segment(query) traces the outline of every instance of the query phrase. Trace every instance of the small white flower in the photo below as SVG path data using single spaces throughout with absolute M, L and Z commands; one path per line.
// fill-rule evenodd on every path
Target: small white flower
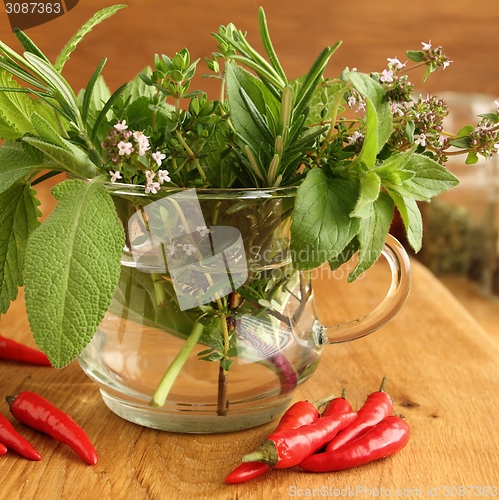
M 145 193 L 148 194 L 149 193 L 156 194 L 158 189 L 160 188 L 160 186 L 159 182 L 155 182 L 151 180 L 148 179 L 146 185 L 145 189 Z
M 357 102 L 357 100 L 355 96 L 349 96 L 347 102 L 348 105 L 351 109 Z
M 157 164 L 159 166 L 161 166 L 162 160 L 164 160 L 166 158 L 166 154 L 165 154 L 158 150 L 159 151 L 157 151 L 151 155 L 153 159 Z
M 128 127 L 126 124 L 126 120 L 122 120 L 124 121 L 118 121 L 118 123 L 114 125 L 114 128 L 119 131 L 121 132 L 127 129 Z
M 393 82 L 393 72 L 394 71 L 385 69 L 382 73 L 380 77 L 380 81 L 384 83 L 389 83 Z
M 128 155 L 132 154 L 134 150 L 133 147 L 132 143 L 123 141 L 120 141 L 117 146 L 118 146 L 118 152 L 120 156 Z
M 402 63 L 401 63 L 399 59 L 397 58 L 387 58 L 388 62 L 388 65 L 390 69 L 401 69 L 407 65 Z
M 192 254 L 196 249 L 192 244 L 185 244 L 183 245 L 183 249 L 189 257 L 190 256 L 192 255 Z
M 202 226 L 197 226 L 195 230 L 199 232 L 201 237 L 203 237 L 211 232 L 209 228 L 208 229 L 206 225 Z
M 422 42 L 421 41 L 422 45 L 422 49 L 426 51 L 431 49 L 432 46 L 431 39 L 428 43 Z
M 355 131 L 353 135 L 348 138 L 348 144 L 350 144 L 351 145 L 356 143 L 359 139 L 363 138 L 363 134 L 358 131 Z
M 109 171 L 109 174 L 111 178 L 110 181 L 113 183 L 117 181 L 118 179 L 122 179 L 122 176 L 120 172 L 118 171 L 112 172 L 114 171 Z
M 443 136 L 439 136 L 438 142 L 439 146 L 443 147 L 446 141 L 446 138 Z
M 400 103 L 395 102 L 392 102 L 390 106 L 392 115 L 395 116 L 402 116 L 404 113 L 404 111 L 399 104 Z
M 137 142 L 137 144 L 139 148 L 139 153 L 138 151 L 139 156 L 144 156 L 145 154 L 150 148 L 148 137 L 143 134 L 145 133 L 138 131 L 137 131 L 132 134 L 134 138 Z
M 170 182 L 171 180 L 168 170 L 158 170 L 157 175 L 158 173 L 158 180 L 160 184 L 163 184 L 165 182 Z
M 155 172 L 151 170 L 147 170 L 145 173 L 146 178 L 149 183 L 153 181 L 156 174 Z
M 424 147 L 426 146 L 426 135 L 423 133 L 420 134 L 415 136 L 415 140 L 414 141 L 415 143 Z

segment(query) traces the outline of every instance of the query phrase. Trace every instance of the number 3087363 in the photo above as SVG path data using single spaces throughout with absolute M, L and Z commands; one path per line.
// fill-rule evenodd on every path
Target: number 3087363
M 57 2 L 53 3 L 31 2 L 14 2 L 12 3 L 6 3 L 5 6 L 7 14 L 58 14 L 62 12 L 62 8 L 61 4 Z

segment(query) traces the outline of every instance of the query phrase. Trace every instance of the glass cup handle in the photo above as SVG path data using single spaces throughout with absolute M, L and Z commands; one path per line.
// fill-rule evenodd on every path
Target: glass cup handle
M 323 326 L 317 321 L 314 327 L 315 342 L 320 345 L 350 341 L 365 336 L 378 330 L 392 319 L 400 310 L 404 304 L 410 291 L 412 275 L 409 256 L 399 241 L 392 236 L 388 235 L 382 254 L 386 259 L 390 267 L 392 277 L 390 287 L 383 301 L 372 311 L 361 318 L 347 323 L 330 326 Z

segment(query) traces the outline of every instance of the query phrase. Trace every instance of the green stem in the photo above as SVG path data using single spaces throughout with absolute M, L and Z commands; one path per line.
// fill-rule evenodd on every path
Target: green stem
M 196 156 L 189 146 L 186 142 L 184 138 L 178 129 L 176 129 L 176 135 L 179 141 L 184 148 L 187 153 L 188 157 L 192 160 L 196 167 L 203 181 L 206 182 L 207 179 L 205 174 Z
M 227 399 L 228 376 L 228 372 L 223 366 L 220 362 L 219 371 L 218 389 L 217 412 L 218 416 L 225 416 L 228 410 Z M 222 313 L 221 318 L 223 334 L 224 358 L 225 360 L 230 346 L 230 340 L 228 328 L 226 315 Z
M 192 351 L 198 342 L 204 329 L 204 325 L 196 321 L 190 334 L 184 345 L 180 350 L 166 371 L 157 387 L 149 404 L 154 407 L 159 408 L 164 405 L 173 384 Z

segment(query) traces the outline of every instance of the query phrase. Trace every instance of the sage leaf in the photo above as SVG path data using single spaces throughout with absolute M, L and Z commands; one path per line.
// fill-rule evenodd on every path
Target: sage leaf
M 275 114 L 274 121 L 279 121 L 279 104 L 267 88 L 257 79 L 247 71 L 233 64 L 228 64 L 226 68 L 226 75 L 227 99 L 229 103 L 231 111 L 230 118 L 235 129 L 244 142 L 250 145 L 254 151 L 260 151 L 262 143 L 261 139 L 262 133 L 259 124 L 255 123 L 252 114 L 247 105 L 249 100 L 253 108 L 253 112 L 258 111 L 259 115 L 265 116 L 270 109 Z M 241 94 L 240 89 L 245 89 L 245 95 Z
M 124 233 L 113 203 L 104 186 L 97 182 L 84 182 L 76 179 L 62 182 L 53 188 L 52 193 L 59 203 L 44 223 L 33 232 L 26 247 L 25 270 L 25 291 L 27 312 L 34 338 L 41 350 L 46 353 L 54 366 L 60 368 L 71 362 L 90 341 L 109 306 L 120 276 L 120 259 L 124 244 Z
M 83 178 L 92 178 L 96 172 L 96 167 L 82 150 L 61 138 L 64 142 L 65 148 L 59 146 L 39 139 L 34 137 L 24 137 L 23 141 L 43 152 L 46 156 L 50 158 L 64 169 Z
M 295 268 L 300 269 L 312 269 L 333 258 L 344 249 L 358 232 L 359 228 L 359 219 L 349 217 L 358 196 L 358 185 L 356 181 L 338 178 L 330 178 L 321 169 L 317 168 L 310 171 L 298 189 L 291 228 L 291 247 Z
M 17 184 L 0 194 L 0 315 L 8 310 L 10 302 L 17 297 L 18 287 L 23 284 L 23 270 L 25 250 L 29 236 L 39 224 L 38 219 L 40 213 L 38 209 L 39 202 L 29 184 Z
M 72 88 L 64 78 L 51 64 L 31 53 L 25 53 L 25 57 L 29 64 L 40 79 L 58 94 L 73 116 L 76 125 L 81 126 L 81 119 L 76 102 L 76 97 Z
M 382 252 L 393 218 L 394 202 L 386 193 L 382 192 L 374 203 L 372 203 L 370 216 L 361 219 L 358 237 L 359 241 L 358 263 L 354 270 L 348 275 L 348 282 L 353 282 L 364 272 L 370 268 L 376 261 Z

